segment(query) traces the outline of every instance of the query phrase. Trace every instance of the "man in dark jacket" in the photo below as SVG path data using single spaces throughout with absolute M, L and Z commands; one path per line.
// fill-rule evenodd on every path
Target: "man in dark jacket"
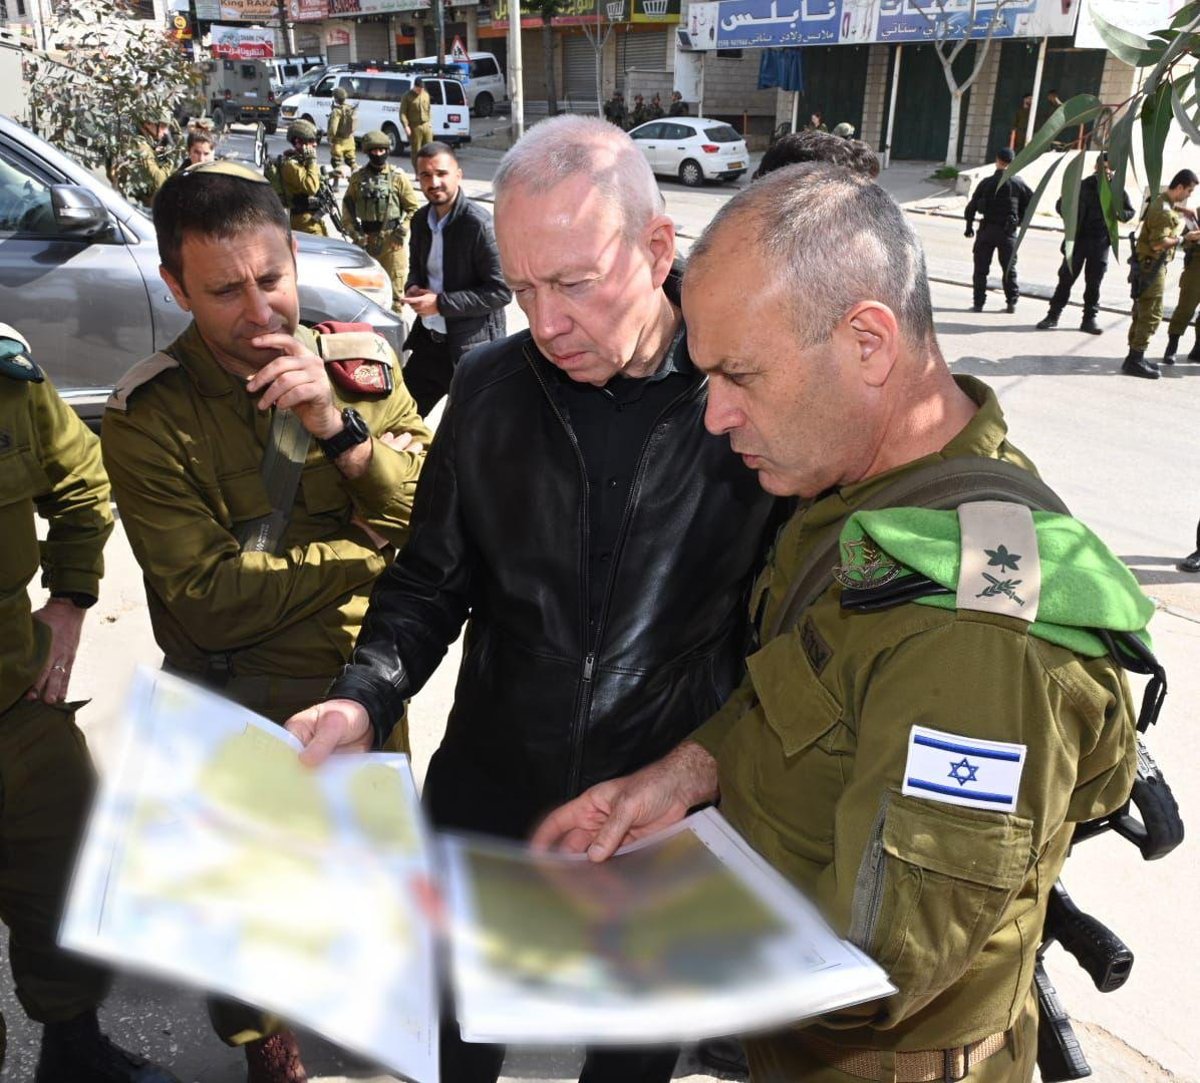
M 417 155 L 418 181 L 429 203 L 413 217 L 409 272 L 404 300 L 418 317 L 404 347 L 412 352 L 404 370 L 404 378 L 422 416 L 427 416 L 449 389 L 453 373 L 463 355 L 474 346 L 505 336 L 505 308 L 512 296 L 502 276 L 490 214 L 461 191 L 462 171 L 451 147 L 435 141 L 423 145 Z
M 625 133 L 594 117 L 560 116 L 536 125 L 509 151 L 494 178 L 498 242 L 505 275 L 529 321 L 529 331 L 480 348 L 462 361 L 424 471 L 407 547 L 379 582 L 352 660 L 324 702 L 291 718 L 287 726 L 308 746 L 304 759 L 316 762 L 334 749 L 364 749 L 384 742 L 397 705 L 421 688 L 467 621 L 463 659 L 446 734 L 427 771 L 424 799 L 435 825 L 522 839 L 557 802 L 655 758 L 693 730 L 723 702 L 740 677 L 745 636 L 744 602 L 776 504 L 722 440 L 705 430 L 707 383 L 690 361 L 679 305 L 674 228 L 645 159 Z M 675 1050 L 590 1052 L 582 1078 L 589 1083 L 666 1083 L 675 1063 Z M 443 1032 L 442 1075 L 455 1083 L 496 1080 L 504 1049 L 460 1042 L 452 1021 Z
M 993 175 L 984 179 L 976 188 L 965 210 L 966 226 L 965 237 L 975 236 L 974 221 L 977 212 L 982 216 L 982 222 L 974 246 L 974 267 L 973 271 L 974 311 L 983 311 L 987 288 L 987 278 L 994 253 L 999 255 L 1007 312 L 1014 313 L 1019 294 L 1014 253 L 1017 229 L 1032 198 L 1032 191 L 1020 177 L 1014 177 L 1001 187 L 1000 182 L 1008 165 L 1013 160 L 1013 151 L 1006 147 L 998 151 Z
M 1069 301 L 1071 290 L 1082 269 L 1085 281 L 1081 330 L 1091 334 L 1103 333 L 1096 321 L 1099 308 L 1100 286 L 1107 269 L 1111 241 L 1100 198 L 1099 175 L 1102 168 L 1110 182 L 1113 175 L 1106 154 L 1101 154 L 1096 161 L 1096 173 L 1082 181 L 1079 192 L 1076 233 L 1071 259 L 1066 258 L 1065 240 L 1063 246 L 1064 258 L 1058 273 L 1058 283 L 1047 314 L 1036 326 L 1042 331 L 1056 327 L 1061 314 Z M 1122 206 L 1117 215 L 1119 222 L 1126 222 L 1133 218 L 1134 210 L 1127 193 L 1122 192 Z M 1056 204 L 1056 211 L 1061 214 L 1063 202 L 1060 198 Z

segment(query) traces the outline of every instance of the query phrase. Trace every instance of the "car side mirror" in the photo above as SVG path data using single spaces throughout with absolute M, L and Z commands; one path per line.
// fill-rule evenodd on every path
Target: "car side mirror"
M 98 196 L 84 188 L 72 185 L 53 185 L 50 190 L 53 212 L 60 234 L 79 237 L 92 238 L 109 228 L 111 221 L 108 210 Z

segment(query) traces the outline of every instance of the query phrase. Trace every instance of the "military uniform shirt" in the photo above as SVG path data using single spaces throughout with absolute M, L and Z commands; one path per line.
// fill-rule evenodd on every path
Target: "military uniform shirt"
M 414 128 L 431 124 L 431 100 L 427 92 L 423 90 L 419 93 L 414 90 L 410 90 L 403 96 L 400 107 L 401 115 L 410 127 Z
M 1150 203 L 1137 238 L 1136 253 L 1139 260 L 1155 260 L 1165 256 L 1164 262 L 1169 262 L 1174 256 L 1174 248 L 1162 250 L 1155 247 L 1177 234 L 1181 223 L 1181 217 L 1174 207 L 1168 192 L 1163 192 Z
M 131 546 L 144 574 L 155 637 L 171 664 L 188 672 L 202 672 L 214 653 L 231 652 L 234 675 L 331 678 L 346 661 L 362 621 L 373 581 L 391 560 L 392 548 L 380 550 L 354 520 L 363 521 L 395 547 L 405 542 L 422 455 L 394 451 L 376 439 L 367 473 L 347 480 L 312 441 L 280 554 L 240 551 L 235 534 L 239 525 L 269 512 L 269 500 L 259 473 L 271 423 L 270 414 L 259 411 L 239 380 L 218 364 L 193 323 L 166 351 L 177 362 L 124 395 L 120 385 L 105 414 L 102 437 L 104 457 Z M 427 446 L 431 438 L 396 370 L 396 389 L 384 399 L 350 396 L 334 388 L 335 406 L 354 405 L 374 434 L 409 432 Z M 312 348 L 312 333 L 301 327 L 296 335 Z
M 0 712 L 9 709 L 31 686 L 45 664 L 50 644 L 49 628 L 33 619 L 27 587 L 41 567 L 44 585 L 54 594 L 82 594 L 96 598 L 103 569 L 102 549 L 113 527 L 109 485 L 101 460 L 99 441 L 62 400 L 49 382 L 37 383 L 0 377 L 0 630 Z M 36 533 L 36 514 L 49 520 L 48 537 L 40 544 Z
M 759 852 L 817 904 L 836 929 L 880 963 L 900 991 L 885 1000 L 843 1012 L 815 1028 L 821 1038 L 847 1049 L 922 1050 L 949 1048 L 1006 1031 L 1026 1012 L 1045 902 L 1070 842 L 1071 824 L 1104 815 L 1125 801 L 1136 770 L 1134 715 L 1124 677 L 1107 658 L 1086 660 L 1027 633 L 1025 625 L 1008 617 L 908 604 L 871 614 L 842 611 L 836 582 L 790 627 L 749 655 L 743 686 L 694 737 L 718 759 L 722 812 Z M 975 809 L 901 794 L 911 727 L 915 723 L 963 737 L 1023 744 L 1027 749 L 1014 813 Z M 899 475 L 930 459 L 830 492 L 801 508 L 783 529 L 754 592 L 751 613 L 769 629 L 817 536 Z M 932 459 L 971 455 L 1004 459 L 1032 469 L 1009 443 L 996 397 L 977 380 L 955 377 L 980 408 L 969 425 Z M 751 1060 L 817 1083 L 846 1077 L 806 1060 L 799 1030 L 748 1040 Z M 998 1055 L 970 1079 L 999 1080 L 1013 1067 Z

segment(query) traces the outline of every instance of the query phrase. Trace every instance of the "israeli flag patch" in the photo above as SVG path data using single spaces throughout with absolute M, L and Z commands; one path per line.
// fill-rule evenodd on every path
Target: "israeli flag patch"
M 1007 812 L 1015 811 L 1026 750 L 1025 745 L 970 738 L 913 724 L 910 733 L 902 794 L 967 807 Z

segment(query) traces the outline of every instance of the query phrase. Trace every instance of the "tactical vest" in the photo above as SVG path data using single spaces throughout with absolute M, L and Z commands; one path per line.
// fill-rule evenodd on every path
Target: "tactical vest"
M 362 223 L 380 223 L 404 218 L 404 212 L 394 180 L 394 169 L 390 165 L 377 172 L 367 167 L 360 175 L 354 205 L 355 216 Z

